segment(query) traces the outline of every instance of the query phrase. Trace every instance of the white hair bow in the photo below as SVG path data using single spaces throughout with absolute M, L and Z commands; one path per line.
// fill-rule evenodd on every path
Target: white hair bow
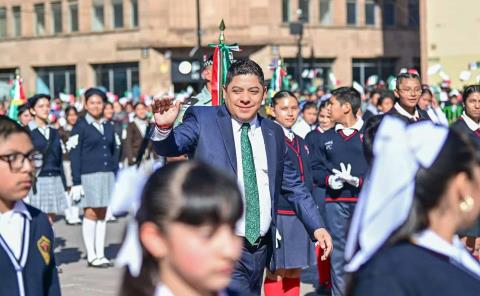
M 383 119 L 376 135 L 373 148 L 374 160 L 371 172 L 360 194 L 360 198 L 353 216 L 346 247 L 345 257 L 348 263 L 345 268 L 347 272 L 353 272 L 359 269 L 361 265 L 368 261 L 373 255 L 385 242 L 392 233 L 405 222 L 412 206 L 414 195 L 414 184 L 416 173 L 420 167 L 429 168 L 438 155 L 446 139 L 448 132 L 447 128 L 435 125 L 429 121 L 425 121 L 408 126 L 405 122 L 393 117 L 388 116 Z

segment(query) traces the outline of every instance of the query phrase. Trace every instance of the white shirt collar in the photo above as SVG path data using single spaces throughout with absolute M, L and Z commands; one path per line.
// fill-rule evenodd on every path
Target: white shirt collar
M 161 284 L 157 284 L 155 291 L 154 296 L 174 296 L 174 295 L 170 289 L 166 286 Z
M 48 123 L 45 127 L 42 127 L 44 128 L 39 127 L 37 123 L 33 120 L 31 120 L 28 124 L 29 129 L 33 131 L 33 130 L 37 129 L 42 130 L 47 130 L 49 127 Z
M 93 118 L 88 112 L 85 116 L 85 120 L 86 120 L 88 124 L 94 124 L 92 123 L 102 124 L 106 121 L 104 120 L 106 119 L 102 118 L 98 121 Z
M 419 118 L 419 114 L 417 108 L 415 108 L 415 111 L 413 115 L 411 114 L 407 111 L 397 102 L 398 103 L 395 103 L 394 107 L 400 115 L 407 117 L 409 119 L 418 120 Z
M 347 129 L 353 130 L 360 131 L 360 130 L 363 126 L 364 122 L 362 118 L 359 117 L 355 123 L 352 127 L 344 127 L 344 125 L 340 123 L 337 123 L 335 126 L 335 131 L 337 131 Z
M 475 131 L 479 129 L 480 128 L 480 124 L 479 124 L 474 121 L 467 115 L 466 114 L 464 110 L 461 117 L 465 122 L 469 129 L 472 129 L 470 130 Z
M 232 126 L 234 131 L 236 132 L 241 131 L 241 126 L 242 128 L 243 123 L 238 121 L 232 117 Z M 250 125 L 250 130 L 254 130 L 259 127 L 259 121 L 256 115 L 249 123 Z
M 480 265 L 478 261 L 474 259 L 471 255 L 465 248 L 459 238 L 455 235 L 452 243 L 446 241 L 433 231 L 429 229 L 427 229 L 413 236 L 415 244 L 440 254 L 444 255 L 448 257 L 452 260 L 461 265 L 478 276 L 480 276 Z
M 11 218 L 15 213 L 21 214 L 27 218 L 29 220 L 33 219 L 32 218 L 30 213 L 27 208 L 25 204 L 22 200 L 17 200 L 19 201 L 16 201 L 14 206 L 13 209 L 4 213 L 0 213 L 0 215 L 4 216 L 4 217 L 8 216 Z
M 284 133 L 287 138 L 291 141 L 294 139 L 294 134 L 292 130 L 286 128 L 276 121 L 274 122 L 281 126 Z

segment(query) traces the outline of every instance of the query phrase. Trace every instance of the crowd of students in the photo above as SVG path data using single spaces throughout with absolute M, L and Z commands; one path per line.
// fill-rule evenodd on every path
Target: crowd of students
M 341 87 L 302 103 L 293 92 L 281 91 L 272 97 L 271 118 L 281 129 L 281 139 L 275 139 L 277 147 L 286 147 L 280 154 L 290 180 L 255 184 L 260 219 L 270 208 L 274 217 L 257 233 L 251 243 L 248 238 L 249 200 L 248 168 L 252 165 L 257 172 L 256 180 L 270 179 L 271 159 L 267 152 L 265 160 L 254 153 L 250 164 L 240 155 L 225 155 L 225 163 L 236 159 L 244 177 L 237 179 L 221 169 L 224 157 L 209 150 L 215 142 L 204 141 L 200 133 L 210 136 L 217 131 L 201 129 L 202 123 L 216 124 L 205 108 L 213 108 L 232 125 L 239 119 L 233 115 L 251 113 L 248 128 L 262 128 L 263 136 L 243 129 L 245 122 L 239 122 L 238 138 L 230 138 L 233 151 L 242 155 L 248 149 L 258 151 L 258 141 L 270 141 L 266 128 L 277 131 L 278 126 L 269 127 L 257 113 L 252 97 L 264 98 L 263 73 L 253 61 L 233 63 L 226 89 L 226 107 L 192 107 L 181 124 L 173 128 L 180 106 L 169 99 L 158 99 L 153 107 L 140 103 L 130 106 L 130 113 L 109 103 L 103 90 L 91 88 L 85 92 L 82 116 L 72 105 L 63 110 L 57 129 L 50 125 L 51 97 L 43 94 L 32 96 L 19 112 L 19 124 L 0 116 L 0 178 L 6 181 L 0 184 L 0 263 L 8 283 L 0 285 L 0 295 L 36 295 L 35 291 L 43 291 L 43 295 L 60 295 L 60 290 L 54 254 L 53 222 L 63 213 L 70 224 L 81 223 L 88 267 L 107 268 L 114 265 L 105 257 L 104 247 L 108 210 L 118 167 L 163 161 L 163 157 L 185 154 L 198 160 L 170 163 L 153 173 L 141 189 L 140 208 L 135 216 L 142 257 L 142 267 L 138 275 L 126 268 L 120 295 L 254 295 L 259 293 L 257 281 L 263 281 L 264 295 L 300 295 L 300 274 L 310 267 L 317 265 L 315 285 L 321 291 L 329 290 L 334 295 L 476 295 L 480 289 L 480 266 L 478 262 L 480 245 L 480 86 L 473 85 L 450 97 L 450 104 L 441 108 L 428 86 L 422 85 L 420 77 L 413 73 L 399 74 L 394 92 L 376 89 L 368 92 L 366 101 L 354 87 Z M 242 286 L 242 268 L 249 270 L 246 253 L 257 256 L 260 249 L 266 262 L 249 286 Z M 259 194 L 262 185 L 283 187 L 267 208 Z M 325 225 L 315 229 L 304 216 L 311 211 L 324 220 Z M 315 209 L 305 209 L 292 193 L 315 199 Z M 307 194 L 278 184 L 287 181 L 292 187 L 306 189 Z M 203 154 L 211 159 L 209 165 L 204 164 Z M 238 233 L 238 220 L 245 228 Z M 330 255 L 329 235 L 334 249 Z M 241 141 L 241 151 L 237 151 L 237 140 Z M 226 137 L 225 126 L 218 132 Z M 328 234 L 316 232 L 326 227 Z M 264 266 L 268 272 L 263 280 Z

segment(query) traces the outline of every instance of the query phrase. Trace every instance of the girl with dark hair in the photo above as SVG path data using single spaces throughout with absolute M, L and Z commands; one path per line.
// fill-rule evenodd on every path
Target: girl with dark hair
M 480 263 L 470 255 L 455 233 L 472 225 L 480 213 L 480 156 L 472 141 L 457 132 L 427 121 L 410 125 L 396 118 L 386 117 L 378 129 L 373 146 L 374 159 L 373 166 L 353 218 L 346 247 L 347 271 L 352 273 L 347 294 L 356 295 L 477 295 L 480 290 Z
M 206 165 L 192 161 L 190 162 L 176 162 L 154 172 L 147 180 L 141 196 L 140 206 L 134 222 L 128 228 L 127 237 L 131 236 L 137 243 L 129 245 L 127 238 L 119 254 L 124 254 L 126 258 L 118 258 L 119 262 L 126 259 L 128 266 L 124 274 L 120 295 L 130 296 L 159 295 L 240 295 L 232 291 L 223 291 L 231 280 L 231 276 L 236 260 L 240 257 L 242 246 L 242 239 L 234 234 L 235 224 L 241 216 L 243 208 L 241 194 L 234 179 Z M 136 253 L 144 258 L 134 258 Z
M 264 291 L 266 296 L 288 295 L 293 296 L 300 294 L 300 273 L 302 269 L 315 265 L 316 260 L 314 243 L 309 239 L 308 234 L 285 197 L 281 196 L 277 206 L 277 236 L 276 245 L 273 251 L 274 255 L 276 270 L 269 270 L 265 279 L 264 286 Z M 285 90 L 276 93 L 272 99 L 272 113 L 275 118 L 275 122 L 281 126 L 284 132 L 287 149 L 287 157 L 294 165 L 300 174 L 300 178 L 309 192 L 313 190 L 313 182 L 311 170 L 308 160 L 308 151 L 306 143 L 303 139 L 291 130 L 296 121 L 300 110 L 297 98 L 290 92 Z
M 426 112 L 422 110 L 418 107 L 418 103 L 422 92 L 421 78 L 417 74 L 411 73 L 402 73 L 397 76 L 396 85 L 396 89 L 394 90 L 394 94 L 398 99 L 394 106 L 387 114 L 399 114 L 407 118 L 409 121 L 414 122 L 422 120 L 430 120 L 430 119 Z
M 32 188 L 32 190 L 29 194 L 29 200 L 30 204 L 48 214 L 52 224 L 55 219 L 57 214 L 63 214 L 64 210 L 67 206 L 66 199 L 66 184 L 62 161 L 62 152 L 60 135 L 57 130 L 49 126 L 48 122 L 48 118 L 50 111 L 50 96 L 45 94 L 38 94 L 28 99 L 30 112 L 33 116 L 33 120 L 29 122 L 28 127 L 31 133 L 32 142 L 36 150 L 41 151 L 43 155 L 43 164 L 41 168 L 37 173 L 38 177 Z
M 69 155 L 69 151 L 72 147 L 67 146 L 68 139 L 71 137 L 71 132 L 76 123 L 78 119 L 78 113 L 77 109 L 73 106 L 68 106 L 65 110 L 65 114 L 66 124 L 60 127 L 58 131 L 62 141 L 63 161 L 63 166 L 65 174 L 66 179 L 66 183 L 68 190 L 71 190 L 72 184 L 73 186 L 71 171 L 71 164 Z M 81 222 L 79 215 L 79 209 L 69 195 L 67 198 L 67 203 L 68 207 L 65 210 L 65 219 L 67 224 L 80 224 Z
M 463 93 L 463 99 L 464 111 L 460 118 L 456 122 L 452 124 L 452 128 L 461 133 L 463 133 L 472 139 L 477 145 L 477 149 L 480 149 L 480 85 L 471 85 L 466 87 Z M 459 233 L 463 236 L 462 240 L 466 243 L 467 247 L 472 250 L 475 257 L 479 257 L 480 255 L 479 248 L 480 250 L 480 220 L 479 220 L 469 229 Z
M 27 204 L 23 200 L 32 187 L 35 177 L 35 170 L 42 168 L 42 154 L 34 148 L 28 130 L 9 118 L 0 115 L 0 251 L 0 270 L 1 274 L 0 295 L 39 295 L 54 296 L 61 295 L 60 286 L 54 256 L 54 235 L 48 216 L 38 209 Z
M 448 126 L 449 124 L 447 117 L 438 104 L 438 103 L 429 86 L 427 85 L 422 85 L 422 93 L 418 104 L 419 108 L 427 112 L 428 115 L 433 122 L 441 125 Z
M 25 127 L 26 127 L 31 120 L 32 120 L 32 116 L 29 110 L 28 102 L 18 107 L 18 120 L 21 125 Z
M 66 146 L 70 148 L 70 155 L 73 184 L 70 197 L 84 209 L 84 216 L 82 226 L 82 232 L 87 254 L 88 267 L 109 267 L 112 263 L 104 256 L 104 249 L 106 230 L 106 210 L 110 200 L 115 180 L 115 174 L 118 168 L 118 160 L 119 140 L 112 125 L 105 122 L 103 115 L 104 106 L 107 99 L 105 92 L 96 88 L 88 88 L 85 93 L 85 108 L 87 112 L 85 117 L 79 119 L 73 128 Z

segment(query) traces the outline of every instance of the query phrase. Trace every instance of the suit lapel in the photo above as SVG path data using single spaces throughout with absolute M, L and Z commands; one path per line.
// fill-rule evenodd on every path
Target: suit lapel
M 236 154 L 235 148 L 235 144 L 233 135 L 231 117 L 228 113 L 225 106 L 222 106 L 218 111 L 217 122 L 228 156 L 230 160 L 231 165 L 236 175 L 237 171 Z
M 260 125 L 262 130 L 262 134 L 264 139 L 265 144 L 265 148 L 267 159 L 268 169 L 269 183 L 269 187 L 272 198 L 275 190 L 275 177 L 277 169 L 276 166 L 277 150 L 276 152 L 277 146 L 275 140 L 274 132 L 272 128 L 265 119 L 259 116 Z

